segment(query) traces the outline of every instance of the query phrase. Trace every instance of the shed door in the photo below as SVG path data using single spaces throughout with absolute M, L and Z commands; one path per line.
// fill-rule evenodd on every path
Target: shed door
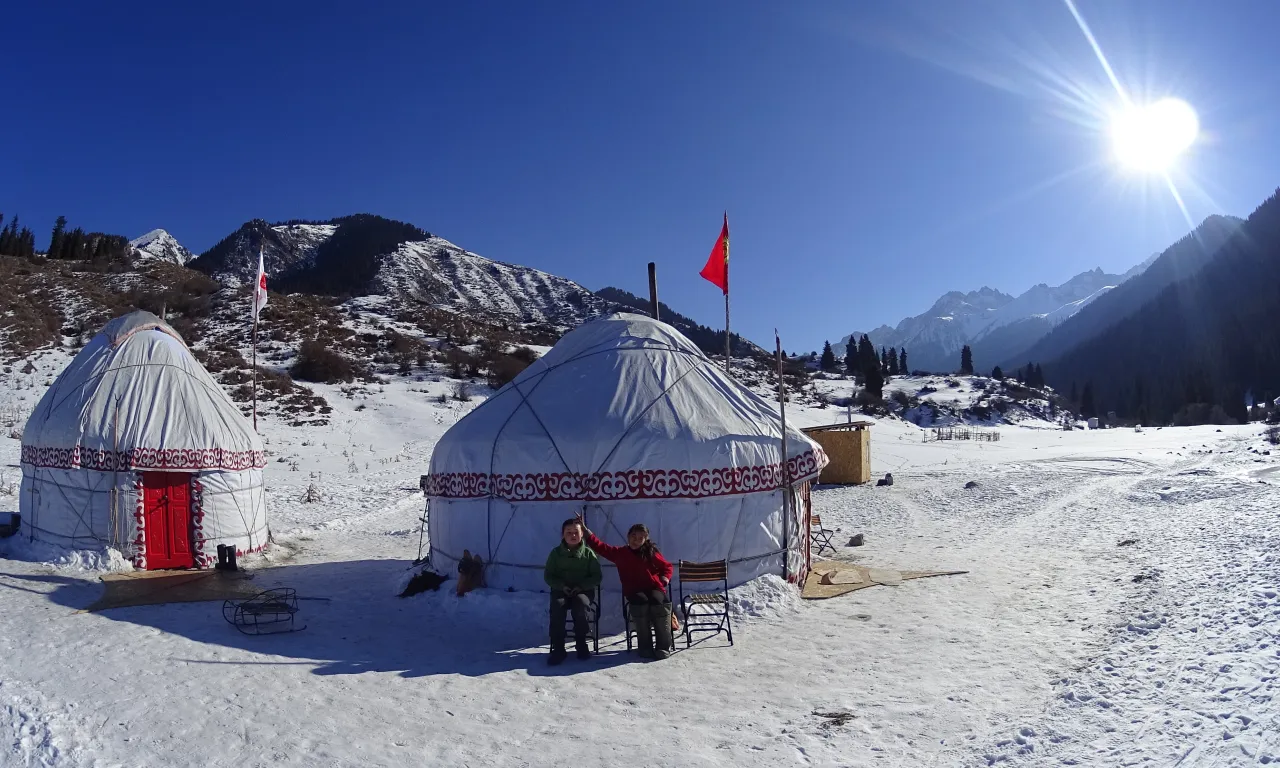
M 194 565 L 192 556 L 189 488 L 191 475 L 187 473 L 143 472 L 146 555 L 147 570 L 189 568 Z

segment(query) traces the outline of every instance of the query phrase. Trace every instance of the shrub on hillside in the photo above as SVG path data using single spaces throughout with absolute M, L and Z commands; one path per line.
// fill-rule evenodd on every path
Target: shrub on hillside
M 294 382 L 288 373 L 274 371 L 266 368 L 258 367 L 257 372 L 259 388 L 273 391 L 283 395 L 292 392 L 294 388 Z
M 330 383 L 349 382 L 355 379 L 357 373 L 356 366 L 345 357 L 328 349 L 321 343 L 315 340 L 304 342 L 300 348 L 298 358 L 291 371 L 293 379 L 322 383 Z
M 497 355 L 490 363 L 489 368 L 490 372 L 489 383 L 492 388 L 496 390 L 507 384 L 528 367 L 529 363 L 510 355 Z
M 534 350 L 525 346 L 517 346 L 510 354 L 510 356 L 525 363 L 527 365 L 531 364 L 538 359 L 538 353 Z

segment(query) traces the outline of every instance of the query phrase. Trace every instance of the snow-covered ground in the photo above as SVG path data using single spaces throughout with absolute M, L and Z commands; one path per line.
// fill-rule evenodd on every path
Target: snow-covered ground
M 453 382 L 396 378 L 384 385 L 315 388 L 334 408 L 328 425 L 292 429 L 270 416 L 260 422 L 269 452 L 268 498 L 277 547 L 259 560 L 256 583 L 297 587 L 306 631 L 273 637 L 244 637 L 224 623 L 216 602 L 81 612 L 101 591 L 96 577 L 111 563 L 0 540 L 0 763 L 7 766 L 260 765 L 820 765 L 883 766 L 1076 765 L 1241 766 L 1280 762 L 1280 523 L 1276 513 L 1280 455 L 1260 440 L 1258 427 L 1075 431 L 1002 427 L 1000 443 L 923 443 L 917 426 L 883 418 L 873 429 L 873 470 L 894 473 L 894 487 L 819 488 L 813 502 L 839 543 L 864 532 L 866 547 L 840 550 L 839 557 L 891 568 L 968 570 L 968 574 L 873 588 L 828 601 L 803 602 L 778 579 L 766 579 L 737 591 L 733 648 L 717 637 L 661 663 L 638 663 L 623 651 L 617 606 L 607 606 L 600 657 L 547 668 L 545 595 L 479 591 L 457 599 L 450 587 L 404 600 L 395 596 L 418 549 L 419 477 L 439 436 L 478 402 L 439 401 Z M 0 377 L 0 410 L 29 408 L 67 357 L 59 351 Z M 841 420 L 843 409 L 788 408 L 789 416 L 805 426 Z M 0 433 L 0 474 L 16 480 L 20 442 Z M 0 512 L 17 509 L 17 497 L 0 482 Z M 323 500 L 302 501 L 312 483 Z

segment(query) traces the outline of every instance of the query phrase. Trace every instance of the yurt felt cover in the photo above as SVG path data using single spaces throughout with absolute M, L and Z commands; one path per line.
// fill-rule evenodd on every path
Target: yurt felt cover
M 191 354 L 177 332 L 149 313 L 139 311 L 114 319 L 76 356 L 41 399 L 28 422 L 22 438 L 22 463 L 38 467 L 85 468 L 104 470 L 242 470 L 266 466 L 261 441 L 228 396 Z
M 129 551 L 138 567 L 146 567 L 147 544 L 142 507 L 142 471 L 189 473 L 194 561 L 197 566 L 212 565 L 215 545 L 227 543 L 242 553 L 261 549 L 268 539 L 262 477 L 266 457 L 260 439 L 224 391 L 191 354 L 177 332 L 150 313 L 134 312 L 111 321 L 68 365 L 38 403 L 24 430 L 21 457 L 23 476 L 20 505 L 24 530 L 41 539 L 77 548 L 108 544 Z
M 827 460 L 820 447 L 796 429 L 787 429 L 787 475 L 784 480 L 779 417 L 772 404 L 734 380 L 674 328 L 641 315 L 617 314 L 585 324 L 567 335 L 543 357 L 451 428 L 434 448 L 427 485 L 432 555 L 455 560 L 464 545 L 514 567 L 537 568 L 559 535 L 558 520 L 580 510 L 605 510 L 601 505 L 636 504 L 667 521 L 661 546 L 703 556 L 758 558 L 780 553 L 788 538 L 782 521 L 783 485 L 814 479 Z M 498 584 L 535 586 L 540 577 L 497 579 Z M 639 506 L 629 515 L 636 520 L 646 517 Z

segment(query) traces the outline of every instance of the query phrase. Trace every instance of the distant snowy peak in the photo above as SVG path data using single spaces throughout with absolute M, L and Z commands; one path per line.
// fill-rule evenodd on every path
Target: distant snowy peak
M 179 243 L 173 236 L 163 229 L 155 229 L 131 241 L 130 245 L 134 249 L 135 257 L 140 260 L 158 260 L 176 264 L 181 266 L 186 264 L 194 258 L 193 254 Z
M 229 285 L 252 283 L 256 273 L 260 248 L 272 290 L 355 297 L 379 294 L 400 302 L 406 309 L 422 304 L 497 323 L 527 323 L 571 327 L 606 310 L 607 302 L 573 281 L 539 270 L 488 259 L 410 225 L 360 213 L 323 223 L 294 223 L 275 225 L 259 220 L 248 222 L 193 262 L 191 266 Z
M 602 311 L 606 303 L 584 287 L 570 280 L 539 270 L 492 260 L 466 250 L 442 238 L 433 237 L 427 240 L 403 243 L 395 252 L 382 257 L 374 287 L 377 292 L 407 298 L 460 312 L 475 313 L 528 323 L 575 324 Z
M 1117 285 L 1124 280 L 1125 276 L 1104 273 L 1099 267 L 1075 276 L 1060 286 L 1052 286 L 1042 283 L 1032 287 L 994 312 L 987 323 L 974 334 L 973 340 L 982 339 L 998 328 L 1031 317 L 1045 318 L 1055 325 L 1071 316 L 1099 294 Z
M 1079 274 L 1057 287 L 1041 283 L 1015 297 L 988 287 L 969 292 L 951 291 L 939 298 L 926 313 L 902 320 L 896 327 L 882 326 L 867 334 L 876 347 L 907 348 L 912 367 L 927 370 L 950 370 L 958 365 L 960 349 L 965 345 L 991 340 L 983 345 L 985 358 L 1020 352 L 1053 327 L 1069 318 L 1095 299 L 1131 277 L 1140 274 L 1152 262 L 1150 258 L 1122 275 L 1108 274 L 1097 268 Z M 832 348 L 837 355 L 843 355 L 850 337 L 846 336 Z
M 228 285 L 252 284 L 256 277 L 260 250 L 269 279 L 307 269 L 314 265 L 316 253 L 322 244 L 331 239 L 338 228 L 335 224 L 293 224 L 271 225 L 262 220 L 253 220 L 242 225 L 238 230 L 192 261 L 191 266 Z

